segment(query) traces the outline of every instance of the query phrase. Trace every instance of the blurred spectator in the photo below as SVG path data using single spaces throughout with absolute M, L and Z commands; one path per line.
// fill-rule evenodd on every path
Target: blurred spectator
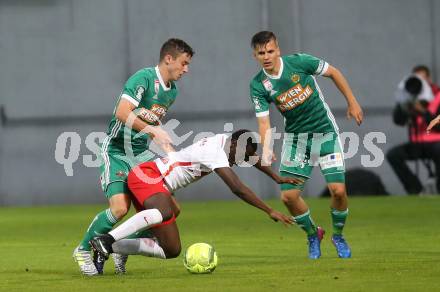
M 418 66 L 413 69 L 413 74 L 403 79 L 399 84 L 395 95 L 397 103 L 393 113 L 393 119 L 396 124 L 402 126 L 408 125 L 409 137 L 409 142 L 394 147 L 388 151 L 387 158 L 393 169 L 406 190 L 410 194 L 418 194 L 424 191 L 423 186 L 418 177 L 418 164 L 416 164 L 416 175 L 412 172 L 406 163 L 409 160 L 422 160 L 428 170 L 430 179 L 440 172 L 440 133 L 438 126 L 434 127 L 430 134 L 426 133 L 427 126 L 440 112 L 440 89 L 430 81 L 429 69 L 425 66 Z M 440 190 L 440 181 L 437 176 L 436 185 L 438 190 Z M 433 161 L 435 166 L 435 174 L 431 167 L 431 161 Z M 436 92 L 435 97 L 433 92 Z

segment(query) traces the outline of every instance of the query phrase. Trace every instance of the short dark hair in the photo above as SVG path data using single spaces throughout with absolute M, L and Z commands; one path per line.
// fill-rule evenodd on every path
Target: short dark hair
M 263 46 L 265 45 L 272 40 L 277 41 L 277 39 L 274 33 L 270 31 L 260 31 L 253 36 L 251 42 L 251 46 L 254 50 L 255 49 L 259 46 Z
M 422 83 L 419 78 L 415 77 L 410 77 L 405 81 L 405 85 L 404 86 L 406 91 L 411 94 L 411 95 L 416 96 L 420 94 L 422 90 Z
M 193 49 L 184 41 L 180 39 L 174 38 L 169 38 L 162 46 L 160 52 L 160 61 L 162 61 L 166 55 L 171 55 L 174 59 L 179 55 L 185 53 L 186 53 L 191 57 L 195 54 Z
M 424 71 L 429 78 L 430 76 L 430 70 L 428 66 L 421 64 L 423 65 L 419 65 L 415 66 L 412 70 L 412 73 L 415 73 L 420 71 Z
M 253 133 L 249 130 L 245 129 L 241 129 L 236 131 L 232 134 L 231 139 L 233 141 L 238 141 L 242 134 L 243 135 L 247 135 L 248 137 L 246 140 L 246 148 L 249 147 L 250 147 L 256 152 L 258 148 L 258 146 L 256 142 L 256 138 Z

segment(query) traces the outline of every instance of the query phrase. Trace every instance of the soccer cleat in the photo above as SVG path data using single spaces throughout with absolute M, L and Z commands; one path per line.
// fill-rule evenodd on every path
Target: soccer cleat
M 321 255 L 320 244 L 322 240 L 325 233 L 324 229 L 318 226 L 316 234 L 308 236 L 309 256 L 310 259 L 316 259 L 320 258 Z
M 102 275 L 103 274 L 104 266 L 106 259 L 103 255 L 98 252 L 94 251 L 93 254 L 93 262 L 98 272 L 98 274 Z
M 113 251 L 112 250 L 112 245 L 115 241 L 115 240 L 112 236 L 108 234 L 106 234 L 99 236 L 95 237 L 91 240 L 89 242 L 93 249 L 95 253 L 97 253 L 103 256 L 105 260 L 107 260 L 109 256 Z
M 77 263 L 82 274 L 88 276 L 93 276 L 98 275 L 98 271 L 95 266 L 93 262 L 91 253 L 90 251 L 80 250 L 79 247 L 76 247 L 72 255 L 74 259 Z
M 351 250 L 349 246 L 346 241 L 342 235 L 337 235 L 335 233 L 332 237 L 332 241 L 334 245 L 336 248 L 337 253 L 340 259 L 341 258 L 350 258 L 351 256 Z
M 123 255 L 115 253 L 114 253 L 110 256 L 112 256 L 114 262 L 115 270 L 115 274 L 125 274 L 126 272 L 126 263 L 128 259 L 128 255 Z

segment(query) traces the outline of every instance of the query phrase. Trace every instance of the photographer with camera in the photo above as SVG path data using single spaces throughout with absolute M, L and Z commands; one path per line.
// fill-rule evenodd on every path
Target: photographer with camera
M 399 84 L 395 95 L 397 103 L 393 112 L 393 119 L 396 124 L 400 126 L 408 125 L 409 138 L 409 142 L 394 147 L 387 152 L 387 159 L 407 192 L 410 194 L 419 194 L 427 191 L 424 188 L 418 177 L 418 164 L 416 164 L 416 175 L 412 172 L 406 163 L 409 160 L 422 160 L 428 171 L 429 179 L 434 179 L 435 174 L 440 174 L 440 132 L 436 125 L 428 135 L 427 130 L 428 125 L 440 112 L 440 94 L 436 85 L 431 82 L 430 78 L 429 69 L 425 66 L 418 66 L 413 69 L 413 74 L 403 79 Z M 436 184 L 437 190 L 440 190 L 440 181 L 437 176 Z M 435 166 L 435 173 L 431 167 L 431 161 L 433 161 Z M 434 90 L 436 94 L 434 97 Z

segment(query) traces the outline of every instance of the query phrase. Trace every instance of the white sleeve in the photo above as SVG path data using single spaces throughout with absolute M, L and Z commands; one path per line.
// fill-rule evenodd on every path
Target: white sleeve
M 329 67 L 329 65 L 326 61 L 322 60 L 320 60 L 320 61 L 317 68 L 315 72 L 315 75 L 324 75 L 327 71 Z
M 213 161 L 209 163 L 209 168 L 212 170 L 214 170 L 218 168 L 229 167 L 231 167 L 230 166 L 229 162 L 226 155 L 222 150 L 222 153 L 218 153 L 218 155 L 216 155 L 214 160 L 211 160 Z
M 139 104 L 139 101 L 138 101 L 129 95 L 125 93 L 124 92 L 121 96 L 121 98 L 126 100 L 133 104 L 136 108 Z
M 213 139 L 209 141 L 209 144 L 205 145 L 206 148 L 204 158 L 205 158 L 203 164 L 207 167 L 213 171 L 217 168 L 228 167 L 230 167 L 229 162 L 227 155 L 224 151 L 221 144 L 217 139 Z

